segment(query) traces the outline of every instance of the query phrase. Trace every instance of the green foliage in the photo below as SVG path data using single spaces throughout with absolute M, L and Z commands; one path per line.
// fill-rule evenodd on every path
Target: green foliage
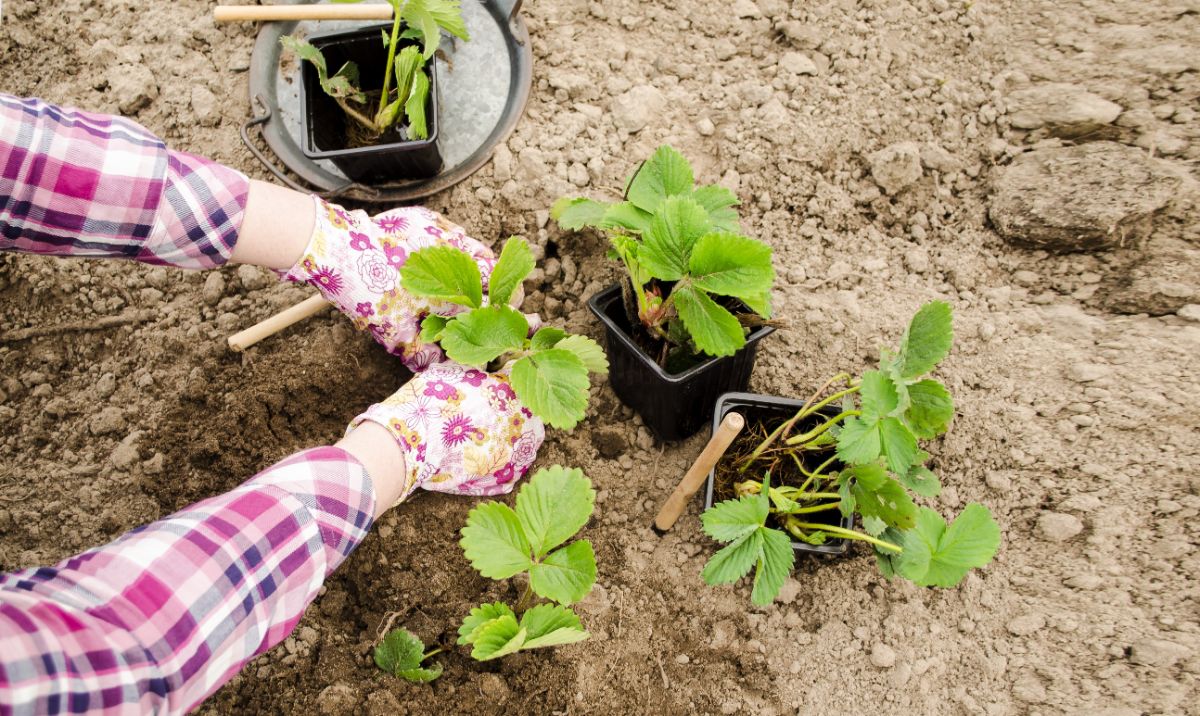
M 288 36 L 281 37 L 281 44 L 301 59 L 313 63 L 324 91 L 338 101 L 347 115 L 377 135 L 382 134 L 395 125 L 405 122 L 409 139 L 428 139 L 426 105 L 430 90 L 430 79 L 424 68 L 437 50 L 443 30 L 464 40 L 470 39 L 461 14 L 460 0 L 387 0 L 393 9 L 394 18 L 391 33 L 383 31 L 383 42 L 388 52 L 379 106 L 374 113 L 364 113 L 366 96 L 359 86 L 359 68 L 353 63 L 347 63 L 332 76 L 327 76 L 326 61 L 321 52 L 305 40 Z M 420 47 L 412 45 L 401 48 L 399 43 L 417 39 Z M 343 3 L 356 3 L 362 0 L 334 0 Z M 394 74 L 396 88 L 390 88 Z M 358 103 L 359 107 L 351 106 L 347 101 Z
M 538 471 L 518 492 L 515 510 L 499 502 L 483 502 L 470 511 L 460 543 L 468 560 L 483 576 L 502 580 L 527 571 L 530 579 L 523 604 L 532 594 L 553 601 L 527 608 L 518 620 L 515 610 L 500 602 L 481 605 L 471 610 L 459 628 L 458 645 L 472 645 L 472 657 L 481 661 L 495 659 L 518 651 L 573 643 L 589 638 L 577 615 L 566 606 L 585 598 L 595 584 L 596 566 L 591 542 L 581 539 L 560 547 L 585 525 L 594 510 L 595 491 L 581 470 L 556 466 Z
M 813 398 L 740 464 L 741 471 L 760 464 L 767 469 L 779 458 L 803 463 L 805 450 L 829 456 L 821 458 L 823 465 L 814 471 L 804 470 L 805 485 L 774 488 L 750 480 L 737 485 L 741 498 L 724 502 L 703 513 L 705 532 L 728 545 L 714 555 L 703 572 L 709 584 L 733 582 L 757 564 L 756 596 L 767 599 L 778 576 L 767 569 L 783 564 L 782 556 L 774 560 L 766 519 L 771 512 L 792 537 L 811 544 L 822 544 L 830 538 L 860 540 L 873 545 L 881 572 L 889 578 L 898 575 L 922 586 L 954 587 L 970 569 L 987 565 L 998 548 L 1001 534 L 988 509 L 971 503 L 950 526 L 932 509 L 918 506 L 912 497 L 935 498 L 942 489 L 938 477 L 925 465 L 931 458 L 917 443 L 946 433 L 955 411 L 951 395 L 939 381 L 924 376 L 947 356 L 952 346 L 952 313 L 949 305 L 937 300 L 919 308 L 906 330 L 898 351 L 883 350 L 879 369 L 865 371 L 857 381 L 844 373 L 827 382 L 827 387 L 843 380 L 847 386 L 822 400 Z M 846 518 L 859 517 L 863 531 L 805 521 L 805 514 L 836 509 Z M 820 417 L 820 424 L 799 435 L 786 437 L 793 426 Z M 779 457 L 762 457 L 782 433 L 784 444 L 771 452 Z M 831 418 L 823 410 L 836 404 L 841 409 Z
M 736 298 L 762 317 L 770 318 L 770 293 L 775 277 L 770 246 L 740 234 L 736 209 L 738 198 L 725 188 L 713 185 L 695 187 L 692 167 L 680 153 L 668 146 L 662 146 L 631 176 L 625 191 L 625 202 L 605 203 L 583 198 L 562 197 L 552 206 L 551 215 L 564 229 L 575 230 L 591 227 L 607 232 L 613 247 L 609 256 L 624 263 L 631 286 L 637 295 L 638 317 L 648 331 L 674 347 L 674 354 L 698 352 L 715 356 L 731 355 L 744 346 L 746 331 L 741 321 L 712 297 Z
M 482 278 L 477 264 L 466 252 L 450 246 L 428 247 L 412 253 L 401 270 L 401 286 L 412 294 L 437 301 L 467 306 L 470 310 L 452 316 L 433 313 L 422 321 L 421 340 L 438 341 L 449 358 L 466 365 L 487 369 L 489 363 L 511 363 L 511 384 L 519 399 L 549 426 L 570 430 L 584 417 L 588 404 L 589 372 L 607 374 L 608 362 L 600 346 L 587 336 L 570 335 L 558 328 L 544 327 L 530 338 L 528 318 L 507 304 L 534 266 L 533 255 L 524 239 L 513 237 L 507 241 L 490 277 L 488 305 L 484 306 Z
M 755 573 L 751 599 L 755 605 L 766 605 L 774 601 L 793 566 L 794 554 L 787 533 L 765 526 L 770 510 L 769 473 L 764 479 L 760 493 L 718 503 L 705 511 L 702 516 L 703 530 L 712 538 L 728 544 L 716 553 L 703 568 L 702 577 L 708 585 L 730 584 L 743 577 L 753 568 Z
M 385 672 L 414 683 L 427 683 L 439 677 L 443 672 L 443 668 L 439 663 L 426 668 L 421 666 L 424 661 L 441 650 L 436 649 L 426 654 L 424 643 L 415 635 L 406 629 L 398 628 L 393 630 L 375 647 L 373 655 L 376 665 Z

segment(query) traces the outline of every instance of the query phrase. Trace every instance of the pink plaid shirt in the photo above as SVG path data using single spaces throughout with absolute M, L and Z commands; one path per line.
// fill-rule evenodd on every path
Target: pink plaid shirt
M 232 251 L 243 217 L 250 182 L 243 174 L 205 158 L 169 150 L 159 138 L 131 120 L 58 107 L 35 99 L 21 99 L 0 93 L 0 250 L 63 255 L 136 259 L 143 262 L 192 269 L 210 268 L 224 264 Z
M 328 447 L 303 451 L 264 471 L 240 486 L 59 564 L 0 575 L 0 715 L 93 712 L 108 714 L 181 713 L 195 706 L 233 676 L 248 661 L 288 636 L 326 578 L 365 536 L 372 523 L 375 497 L 370 480 L 360 463 L 342 449 Z M 160 139 L 130 120 L 59 108 L 42 102 L 0 95 L 0 249 L 59 255 L 127 258 L 185 268 L 209 268 L 226 262 L 242 221 L 248 187 L 246 176 L 209 160 L 168 150 Z

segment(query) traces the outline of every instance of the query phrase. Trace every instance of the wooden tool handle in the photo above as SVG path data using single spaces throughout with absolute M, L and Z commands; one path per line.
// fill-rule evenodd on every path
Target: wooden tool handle
M 388 20 L 392 18 L 392 7 L 387 4 L 301 4 L 297 5 L 250 5 L 216 6 L 212 12 L 215 22 L 260 21 L 338 20 Z
M 331 305 L 320 294 L 316 294 L 293 306 L 250 327 L 231 336 L 227 339 L 229 347 L 235 351 L 240 352 L 260 341 L 302 320 L 317 314 Z
M 660 533 L 669 530 L 675 523 L 681 514 L 688 500 L 699 488 L 708 474 L 723 455 L 743 428 L 746 421 L 740 413 L 732 412 L 725 416 L 710 440 L 672 493 L 665 502 L 654 520 L 654 526 Z

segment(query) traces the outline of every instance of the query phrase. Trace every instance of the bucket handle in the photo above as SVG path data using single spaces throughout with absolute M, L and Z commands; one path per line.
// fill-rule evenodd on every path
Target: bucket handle
M 273 174 L 277 179 L 290 188 L 303 193 L 314 193 L 327 200 L 336 200 L 348 197 L 353 198 L 352 194 L 375 193 L 373 188 L 350 181 L 332 190 L 317 193 L 310 187 L 295 181 L 269 159 L 256 145 L 250 137 L 250 129 L 257 126 L 261 135 L 262 127 L 273 117 L 271 109 L 261 94 L 255 94 L 253 103 L 256 108 L 261 110 L 261 114 L 254 113 L 241 127 L 240 134 L 243 143 L 265 168 Z M 521 0 L 517 0 L 518 6 Z

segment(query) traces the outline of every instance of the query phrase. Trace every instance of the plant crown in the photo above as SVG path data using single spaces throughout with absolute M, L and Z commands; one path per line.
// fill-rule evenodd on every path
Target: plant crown
M 322 89 L 339 104 L 349 117 L 377 136 L 398 124 L 406 124 L 409 139 L 428 139 L 427 119 L 425 109 L 430 90 L 430 78 L 423 68 L 437 50 L 443 30 L 464 40 L 470 40 L 462 15 L 459 0 L 387 0 L 393 9 L 393 25 L 390 33 L 383 31 L 383 42 L 388 51 L 379 105 L 372 116 L 365 115 L 367 97 L 359 82 L 360 70 L 354 62 L 347 62 L 333 74 L 329 75 L 326 61 L 321 51 L 305 40 L 290 36 L 281 37 L 281 44 L 300 58 L 314 64 Z M 418 44 L 399 48 L 399 42 L 412 39 L 418 40 Z M 357 3 L 363 0 L 333 0 L 339 3 Z M 394 75 L 395 89 L 390 88 Z
M 717 356 L 730 356 L 746 344 L 744 322 L 755 325 L 751 316 L 736 316 L 713 299 L 712 295 L 737 298 L 764 320 L 770 317 L 770 293 L 775 277 L 770 246 L 739 233 L 736 196 L 726 188 L 715 185 L 695 186 L 692 167 L 678 151 L 662 145 L 629 179 L 622 202 L 612 203 L 565 197 L 556 202 L 550 213 L 564 229 L 577 230 L 590 226 L 607 232 L 611 244 L 610 257 L 623 262 L 636 300 L 638 318 L 651 335 L 683 350 Z
M 460 544 L 469 562 L 483 576 L 498 580 L 528 574 L 528 585 L 515 610 L 502 602 L 486 603 L 472 609 L 459 628 L 458 645 L 472 645 L 472 657 L 483 662 L 519 651 L 578 642 L 589 638 L 577 615 L 568 606 L 583 599 L 591 590 L 596 580 L 596 563 L 590 540 L 577 540 L 560 548 L 586 524 L 594 509 L 595 491 L 581 470 L 556 465 L 539 471 L 517 493 L 515 510 L 497 501 L 482 502 L 470 511 Z M 526 608 L 535 595 L 552 601 Z
M 426 652 L 424 643 L 416 635 L 404 628 L 395 628 L 374 649 L 373 655 L 376 665 L 385 672 L 414 683 L 426 683 L 438 678 L 444 671 L 440 663 L 427 668 L 420 665 L 442 649 L 436 649 Z
M 942 489 L 937 476 L 925 466 L 931 455 L 918 448 L 918 439 L 932 439 L 946 432 L 955 412 L 952 397 L 939 381 L 925 377 L 949 352 L 953 339 L 951 306 L 938 300 L 921 307 L 909 324 L 897 352 L 884 349 L 878 369 L 865 372 L 856 382 L 846 374 L 835 376 L 791 418 L 776 429 L 738 466 L 741 471 L 765 468 L 768 472 L 762 481 L 749 480 L 735 486 L 742 497 L 716 504 L 702 515 L 705 531 L 715 539 L 731 543 L 713 556 L 702 572 L 710 585 L 734 582 L 757 564 L 753 599 L 757 605 L 773 601 L 783 580 L 774 576 L 791 568 L 793 550 L 776 548 L 787 540 L 785 532 L 765 527 L 767 513 L 774 513 L 792 537 L 811 544 L 822 544 L 829 538 L 856 539 L 873 545 L 881 571 L 888 577 L 898 575 L 921 586 L 953 587 L 973 568 L 988 564 L 998 548 L 1001 534 L 987 507 L 971 502 L 949 526 L 937 512 L 917 505 L 911 496 L 935 498 Z M 806 479 L 800 487 L 769 487 L 770 470 L 782 461 L 794 462 Z M 846 517 L 859 515 L 863 532 L 809 521 L 807 515 L 837 509 Z M 805 417 L 822 420 L 802 435 L 789 436 L 790 431 Z M 815 470 L 808 470 L 800 455 L 831 453 Z M 842 380 L 848 386 L 818 401 L 825 389 Z M 837 460 L 842 463 L 839 469 L 830 469 Z
M 410 293 L 447 304 L 461 305 L 471 309 L 451 316 L 432 313 L 422 321 L 421 340 L 439 343 L 448 357 L 462 364 L 482 368 L 494 361 L 504 364 L 511 360 L 511 386 L 524 404 L 552 427 L 570 430 L 583 418 L 588 404 L 589 372 L 607 374 L 608 362 L 602 349 L 593 339 L 546 326 L 529 336 L 530 326 L 524 314 L 506 304 L 536 263 L 526 241 L 512 236 L 505 244 L 490 277 L 486 301 L 480 270 L 474 259 L 459 248 L 444 246 L 422 248 L 410 255 L 401 270 L 401 286 Z

